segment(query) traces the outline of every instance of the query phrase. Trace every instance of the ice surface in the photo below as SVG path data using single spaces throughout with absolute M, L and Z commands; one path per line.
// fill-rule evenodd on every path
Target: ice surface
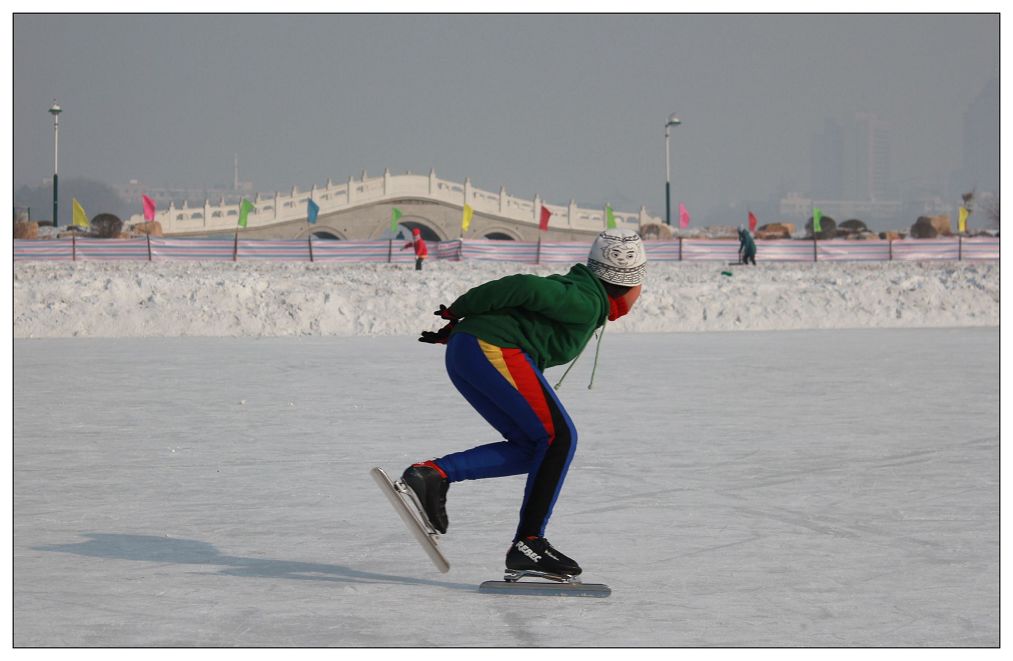
M 372 464 L 398 471 L 412 461 L 494 440 L 487 426 L 452 388 L 442 368 L 443 352 L 393 328 L 391 337 L 316 337 L 56 339 L 14 341 L 14 645 L 51 646 L 995 646 L 999 640 L 999 383 L 996 266 L 993 301 L 983 328 L 899 329 L 713 333 L 606 333 L 594 391 L 585 389 L 591 361 L 584 357 L 560 392 L 580 432 L 579 448 L 547 534 L 554 544 L 583 564 L 586 580 L 608 583 L 614 592 L 607 600 L 479 595 L 478 583 L 499 577 L 524 484 L 520 477 L 454 484 L 449 491 L 450 530 L 442 545 L 454 567 L 444 576 L 433 567 L 367 475 Z M 91 282 L 77 294 L 94 306 L 90 320 L 75 302 L 53 299 L 80 327 L 53 325 L 62 335 L 129 326 L 125 335 L 152 334 L 126 306 L 105 326 L 109 310 L 94 290 L 136 287 L 111 276 Z M 410 292 L 407 303 L 399 284 L 384 285 L 373 304 L 357 297 L 345 313 L 351 317 L 394 296 L 423 318 L 466 279 L 458 272 L 456 281 Z M 160 311 L 150 322 L 175 331 L 188 308 L 168 304 L 151 273 L 136 274 Z M 14 287 L 18 336 L 32 319 L 49 320 L 21 282 Z M 699 300 L 720 298 L 722 288 L 762 289 L 760 270 L 722 284 L 712 272 Z M 910 310 L 927 282 L 913 270 L 895 283 Z M 189 311 L 194 324 L 213 325 L 217 309 L 196 296 Z M 828 299 L 828 315 L 842 310 Z

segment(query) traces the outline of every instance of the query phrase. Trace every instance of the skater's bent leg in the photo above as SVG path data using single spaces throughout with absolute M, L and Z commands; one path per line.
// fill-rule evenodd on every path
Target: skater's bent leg
M 448 374 L 455 386 L 480 415 L 505 438 L 506 442 L 487 444 L 469 450 L 440 457 L 436 461 L 447 474 L 451 482 L 529 473 L 532 467 L 535 451 L 545 440 L 547 434 L 539 416 L 519 390 L 512 377 L 504 378 L 502 359 L 499 348 L 488 345 L 469 335 L 455 333 L 448 344 L 446 362 Z M 508 355 L 524 355 L 518 350 L 507 350 Z
M 517 536 L 541 536 L 550 517 L 576 447 L 577 435 L 571 420 L 543 375 L 522 350 L 496 347 L 464 333 L 451 336 L 447 351 L 447 369 L 453 383 L 484 418 L 506 438 L 508 442 L 491 444 L 437 459 L 452 481 L 514 474 L 524 472 L 528 473 Z
M 547 444 L 550 435 L 551 417 L 538 379 L 534 377 L 538 372 L 521 349 L 503 349 L 488 344 L 470 335 L 454 334 L 447 347 L 447 372 L 455 386 L 482 417 L 506 439 L 506 443 L 492 443 L 444 457 L 438 460 L 452 481 L 530 473 L 535 465 L 536 452 Z
M 571 420 L 552 390 L 543 378 L 543 391 L 552 416 L 553 435 L 550 442 L 541 447 L 535 461 L 536 466 L 529 474 L 515 539 L 535 536 L 542 537 L 561 489 L 577 445 L 577 432 Z

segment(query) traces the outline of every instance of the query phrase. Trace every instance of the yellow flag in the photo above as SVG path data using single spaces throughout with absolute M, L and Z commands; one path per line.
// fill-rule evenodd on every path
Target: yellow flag
M 462 231 L 465 232 L 467 231 L 470 225 L 472 218 L 473 214 L 473 210 L 468 204 L 464 204 L 463 210 L 462 221 Z
M 72 221 L 73 225 L 88 228 L 90 225 L 87 215 L 85 211 L 76 198 L 72 198 Z
M 968 210 L 964 207 L 960 207 L 959 211 L 958 224 L 958 233 L 966 233 L 966 222 L 969 215 Z

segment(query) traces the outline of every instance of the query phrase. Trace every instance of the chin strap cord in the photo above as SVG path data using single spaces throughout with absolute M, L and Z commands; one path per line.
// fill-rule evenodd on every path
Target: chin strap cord
M 592 389 L 594 377 L 598 362 L 598 357 L 605 326 L 603 325 L 597 334 L 597 342 L 593 367 L 588 389 Z M 555 390 L 559 390 L 563 382 L 583 353 L 587 347 L 586 343 L 578 355 L 570 364 L 554 387 Z
M 598 359 L 601 345 L 607 323 L 602 326 L 601 330 L 598 335 L 592 371 L 588 387 L 589 391 L 592 389 L 595 375 L 598 363 Z

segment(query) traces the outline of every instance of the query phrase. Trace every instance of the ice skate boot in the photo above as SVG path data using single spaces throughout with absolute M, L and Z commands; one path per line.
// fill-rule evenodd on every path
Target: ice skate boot
M 516 581 L 524 577 L 534 577 L 563 582 L 576 582 L 576 577 L 582 571 L 577 562 L 558 551 L 543 537 L 525 537 L 514 542 L 507 554 L 505 581 Z
M 429 461 L 412 465 L 404 471 L 401 479 L 404 483 L 414 494 L 433 528 L 441 534 L 446 533 L 449 521 L 446 511 L 446 496 L 449 486 L 449 482 L 444 471 L 434 462 Z

